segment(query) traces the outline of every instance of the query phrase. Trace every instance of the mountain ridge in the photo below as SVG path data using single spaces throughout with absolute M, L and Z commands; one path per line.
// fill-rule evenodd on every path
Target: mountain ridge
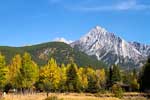
M 100 60 L 101 60 L 110 65 L 113 64 L 120 64 L 120 65 L 125 67 L 126 66 L 132 67 L 135 66 L 142 66 L 146 58 L 150 53 L 150 46 L 146 45 L 147 46 L 139 45 L 135 44 L 137 43 L 132 43 L 127 41 L 122 38 L 118 37 L 118 36 L 111 32 L 108 32 L 106 29 L 99 26 L 97 26 L 93 28 L 86 34 L 78 40 L 72 43 L 71 44 L 72 47 L 78 47 L 79 50 L 86 53 L 86 54 L 91 55 L 95 55 L 99 61 Z M 146 52 L 145 54 L 143 53 Z
M 102 62 L 97 60 L 96 58 L 88 56 L 88 55 L 83 52 L 73 49 L 71 46 L 65 43 L 59 42 L 45 42 L 47 43 L 43 43 L 30 46 L 17 47 L 1 46 L 0 47 L 0 52 L 4 55 L 6 59 L 6 63 L 9 64 L 10 64 L 12 57 L 13 57 L 17 54 L 23 55 L 24 52 L 26 52 L 30 53 L 31 56 L 34 61 L 40 66 L 44 66 L 48 61 L 52 56 L 55 60 L 56 58 L 57 63 L 60 64 L 64 63 L 65 64 L 71 63 L 71 61 L 73 61 L 79 66 L 92 66 L 93 68 L 97 68 L 107 66 Z

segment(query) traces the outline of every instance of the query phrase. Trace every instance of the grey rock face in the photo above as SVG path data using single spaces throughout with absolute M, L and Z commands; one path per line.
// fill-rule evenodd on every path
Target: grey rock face
M 89 55 L 94 55 L 96 56 L 98 60 L 102 60 L 103 61 L 109 65 L 114 64 L 119 64 L 124 67 L 138 67 L 142 65 L 146 58 L 150 53 L 150 46 L 139 44 L 141 43 L 133 42 L 134 43 L 128 42 L 112 33 L 109 32 L 105 29 L 99 26 L 97 26 L 90 31 L 84 36 L 82 37 L 78 40 L 72 43 L 71 44 L 72 47 L 75 47 Z

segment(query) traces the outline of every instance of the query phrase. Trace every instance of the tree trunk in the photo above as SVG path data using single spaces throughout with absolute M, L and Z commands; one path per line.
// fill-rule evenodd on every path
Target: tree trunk
M 49 92 L 47 92 L 47 98 L 49 96 Z

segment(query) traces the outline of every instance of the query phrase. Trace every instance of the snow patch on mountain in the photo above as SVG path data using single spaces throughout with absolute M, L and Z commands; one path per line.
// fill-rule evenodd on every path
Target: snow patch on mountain
M 69 44 L 73 42 L 72 40 L 68 40 L 62 37 L 58 37 L 53 40 L 54 41 L 59 42 L 63 42 L 67 44 Z

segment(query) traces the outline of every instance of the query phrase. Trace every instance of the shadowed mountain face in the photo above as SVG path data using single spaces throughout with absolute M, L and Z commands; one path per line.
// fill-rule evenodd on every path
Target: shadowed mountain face
M 112 33 L 109 32 L 105 29 L 101 27 L 97 26 L 91 30 L 84 36 L 77 41 L 73 42 L 71 45 L 72 47 L 77 48 L 81 51 L 84 52 L 89 55 L 95 55 L 99 61 L 100 60 L 101 60 L 110 65 L 113 64 L 118 64 L 122 66 L 123 67 L 130 67 L 130 68 L 142 66 L 142 65 L 145 61 L 147 57 L 150 53 L 150 46 L 146 45 L 143 45 L 139 43 L 133 42 L 135 43 L 128 42 Z
M 62 42 L 47 42 L 49 43 L 45 43 L 31 46 L 19 47 L 15 47 L 1 46 L 0 48 L 0 52 L 4 55 L 5 55 L 7 63 L 11 63 L 10 62 L 13 56 L 17 54 L 21 54 L 21 55 L 25 52 L 27 52 L 31 54 L 33 60 L 36 61 L 37 64 L 42 66 L 43 65 L 47 64 L 48 61 L 52 56 L 55 60 L 56 58 L 57 63 L 60 64 L 64 63 L 65 64 L 71 63 L 73 61 L 79 66 L 85 66 L 85 67 L 90 65 L 95 68 L 105 67 L 105 64 L 93 57 L 89 56 L 86 54 L 82 52 L 72 48 L 71 46 Z

